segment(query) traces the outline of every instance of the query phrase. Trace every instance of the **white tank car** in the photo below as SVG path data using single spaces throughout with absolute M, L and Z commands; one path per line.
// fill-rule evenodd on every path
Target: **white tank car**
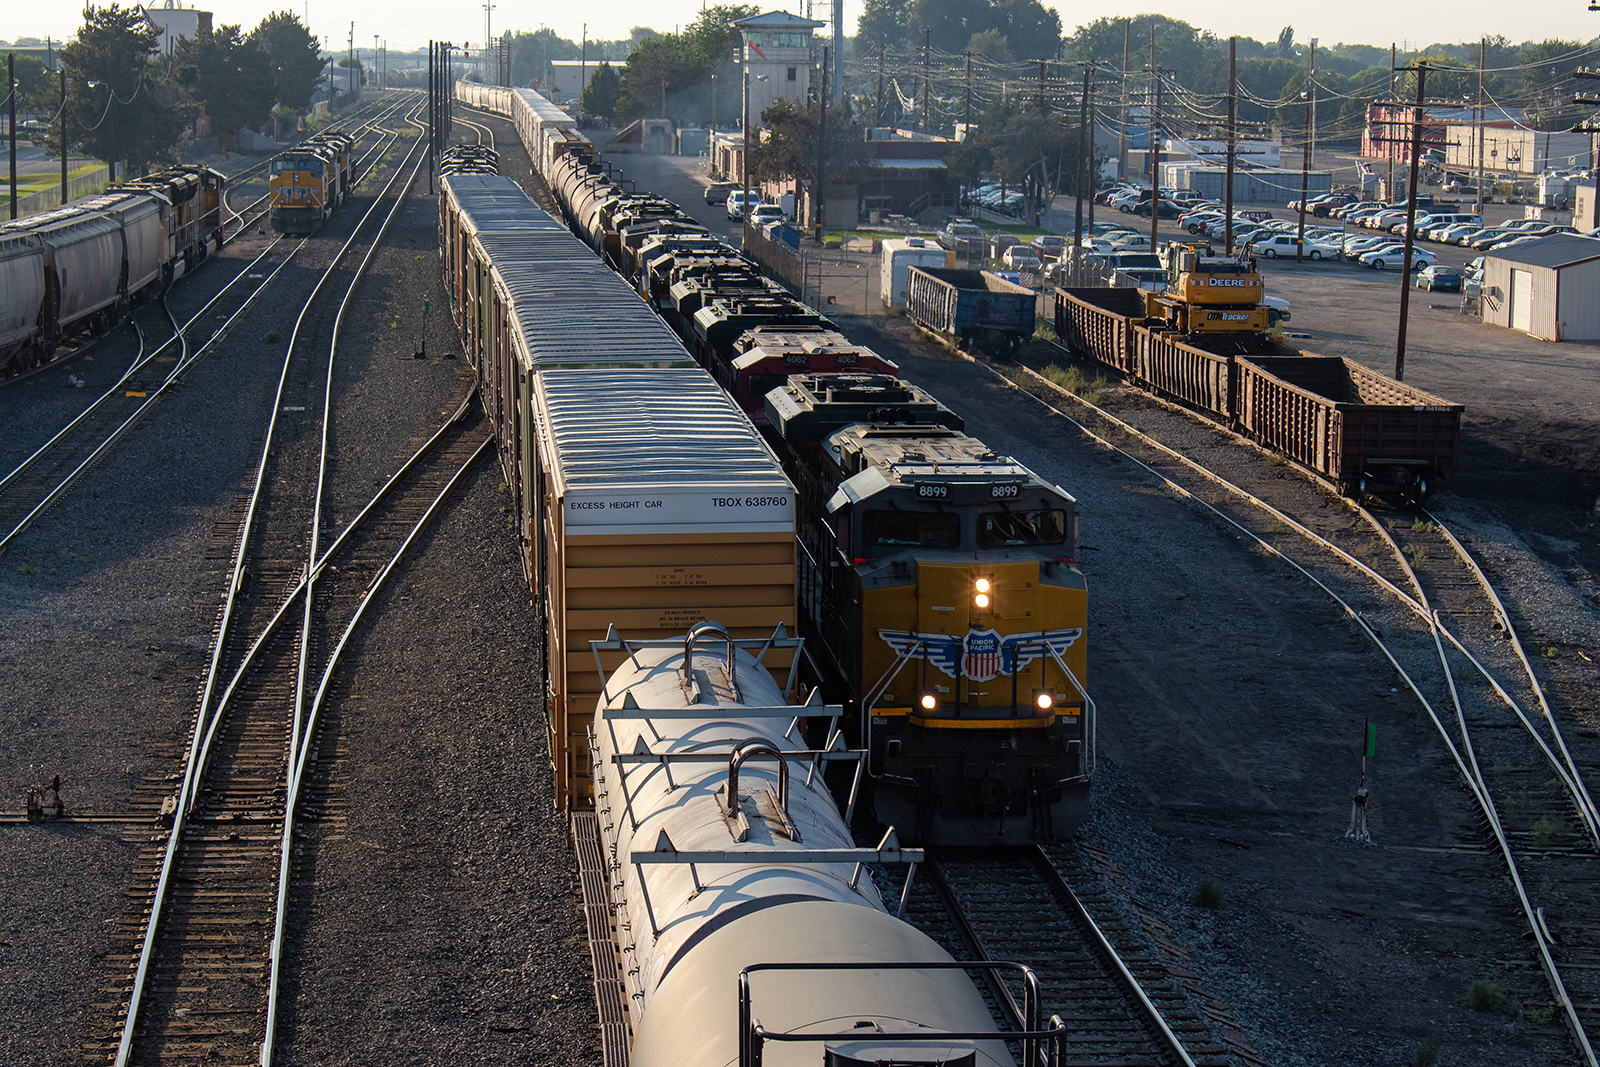
M 819 705 L 791 706 L 758 656 L 765 645 L 798 655 L 798 642 L 778 634 L 770 641 L 734 641 L 715 623 L 703 623 L 674 641 L 594 642 L 596 655 L 627 656 L 606 681 L 590 736 L 601 843 L 613 862 L 612 886 L 626 983 L 636 1023 L 631 1067 L 702 1067 L 751 1062 L 749 1045 L 741 1046 L 741 986 L 748 988 L 746 1015 L 768 1033 L 834 1035 L 834 1041 L 765 1041 L 760 1060 L 769 1067 L 854 1063 L 1012 1065 L 1001 1041 L 951 1037 L 920 1041 L 907 1035 L 992 1034 L 995 1024 L 968 973 L 925 934 L 892 916 L 858 862 L 916 862 L 921 852 L 899 849 L 891 832 L 879 849 L 857 849 L 804 743 L 795 715 L 838 714 Z M 827 754 L 833 759 L 854 759 L 837 741 Z

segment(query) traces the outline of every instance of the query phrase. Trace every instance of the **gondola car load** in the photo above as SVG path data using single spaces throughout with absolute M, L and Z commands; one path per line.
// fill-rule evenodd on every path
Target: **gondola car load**
M 1007 354 L 1020 348 L 1034 333 L 1036 293 L 987 271 L 914 266 L 909 269 L 906 300 L 909 316 L 920 325 L 953 337 L 966 347 L 996 354 Z

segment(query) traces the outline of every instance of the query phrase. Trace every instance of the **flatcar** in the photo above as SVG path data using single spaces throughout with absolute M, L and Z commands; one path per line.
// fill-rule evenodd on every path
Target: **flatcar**
M 768 419 L 787 446 L 800 509 L 802 609 L 825 649 L 871 754 L 872 804 L 880 822 L 899 826 L 908 841 L 972 844 L 1051 839 L 1073 833 L 1086 815 L 1095 707 L 1086 690 L 1087 588 L 1075 563 L 1078 533 L 1077 503 L 1069 494 L 963 432 L 961 419 L 916 385 L 881 376 L 799 375 L 767 394 Z
M 206 167 L 179 166 L 120 185 L 52 211 L 0 224 L 0 373 L 16 374 L 48 361 L 62 342 L 77 334 L 99 335 L 111 330 L 221 245 L 221 205 L 225 176 Z
M 916 417 L 887 403 L 852 409 L 837 390 L 831 397 L 819 378 L 808 403 L 836 423 L 828 433 L 853 441 L 831 469 L 819 454 L 822 442 L 782 433 L 777 440 L 791 477 L 812 487 L 801 503 L 802 571 L 814 576 L 802 589 L 802 631 L 817 640 L 817 662 L 847 704 L 851 729 L 880 746 L 873 767 L 874 814 L 914 840 L 931 843 L 1024 842 L 1072 836 L 1083 817 L 1093 766 L 1093 707 L 1085 688 L 1087 593 L 1073 562 L 1077 531 L 1076 507 L 1069 496 L 962 433 L 946 440 L 935 425 L 920 451 L 891 456 L 891 440 L 912 441 Z M 686 347 L 748 406 L 752 390 L 737 374 L 777 372 L 777 361 L 741 363 L 754 331 L 784 334 L 839 332 L 832 322 L 779 289 L 732 247 L 719 254 L 658 198 L 633 192 L 613 175 L 568 117 L 528 89 L 510 94 L 511 114 L 531 158 L 579 238 L 614 264 L 675 326 Z M 892 561 L 876 524 L 871 531 L 872 552 L 834 546 L 820 555 L 833 494 L 850 494 L 876 478 L 884 484 L 859 502 L 862 514 L 942 509 L 957 518 L 954 546 L 947 531 L 898 546 Z M 783 361 L 790 375 L 842 369 L 819 350 L 815 359 Z M 989 584 L 983 595 L 997 613 L 957 598 L 952 581 Z M 842 599 L 853 581 L 875 592 L 869 616 Z M 930 623 L 900 609 L 907 602 L 940 606 Z M 915 673 L 951 671 L 915 684 L 904 663 L 915 658 Z M 627 220 L 627 234 L 607 230 L 608 221 Z M 957 766 L 956 748 L 974 754 Z M 939 468 L 924 479 L 919 462 Z M 797 447 L 811 450 L 803 461 L 792 454 Z M 846 476 L 841 462 L 861 464 Z M 833 575 L 836 561 L 850 573 Z

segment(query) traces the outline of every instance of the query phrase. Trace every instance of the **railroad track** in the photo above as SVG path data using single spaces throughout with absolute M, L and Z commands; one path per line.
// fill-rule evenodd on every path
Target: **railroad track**
M 1064 851 L 1021 847 L 929 850 L 925 876 L 914 886 L 905 917 L 962 961 L 1012 961 L 1031 967 L 1038 980 L 1042 1017 L 1058 1016 L 1067 1027 L 1061 1063 L 1142 1064 L 1167 1067 L 1228 1067 L 1230 1047 L 1218 1042 L 1176 982 L 1180 974 L 1140 950 L 1117 949 L 1135 942 L 1111 896 L 1090 881 Z M 997 976 L 989 982 L 990 1005 L 1012 1030 L 1022 1029 L 1023 992 L 1019 986 Z
M 1586 780 L 1597 768 L 1570 756 L 1564 730 L 1518 633 L 1532 634 L 1534 620 L 1511 616 L 1488 573 L 1457 536 L 1432 514 L 1330 506 L 1328 487 L 1286 476 L 1283 460 L 1238 464 L 1239 446 L 1254 444 L 1195 417 L 1191 433 L 1174 420 L 1147 418 L 1136 410 L 1122 418 L 1027 367 L 1017 366 L 1009 378 L 979 361 L 1103 445 L 1114 449 L 1287 563 L 1329 596 L 1383 655 L 1427 714 L 1479 811 L 1479 836 L 1458 845 L 1500 855 L 1533 953 L 1502 964 L 1549 988 L 1551 1014 L 1564 1020 L 1583 1063 L 1597 1064 L 1589 1030 L 1600 1023 L 1600 934 L 1588 918 L 1600 905 L 1600 821 Z M 1384 598 L 1410 614 L 1411 625 L 1385 628 L 1372 620 L 1386 609 Z M 1568 689 L 1586 704 L 1594 695 L 1593 676 L 1581 682 L 1568 671 Z M 1569 648 L 1568 660 L 1600 658 L 1600 649 Z M 1352 570 L 1366 586 L 1353 592 L 1345 585 Z M 1176 448 L 1164 437 L 1182 433 Z
M 213 554 L 231 557 L 231 572 L 181 776 L 145 784 L 143 805 L 168 827 L 149 832 L 116 938 L 124 950 L 106 957 L 108 994 L 85 1056 L 91 1062 L 139 1063 L 186 1061 L 271 1063 L 281 961 L 297 824 L 324 812 L 301 807 L 302 786 L 321 753 L 318 712 L 336 676 L 341 653 L 373 595 L 467 468 L 487 451 L 491 439 L 471 413 L 471 395 L 335 538 L 324 537 L 326 475 L 331 459 L 326 402 L 308 416 L 296 401 L 317 390 L 329 398 L 341 316 L 387 226 L 406 202 L 425 157 L 416 138 L 400 168 L 306 302 L 300 321 L 326 323 L 331 301 L 339 303 L 332 328 L 319 338 L 311 327 L 291 340 L 251 489 L 236 506 L 237 526 L 218 535 Z M 372 231 L 359 266 L 340 266 L 365 228 Z M 309 422 L 321 424 L 321 448 L 294 447 Z
M 281 236 L 275 237 L 181 325 L 162 297 L 161 307 L 172 328 L 172 337 L 149 351 L 136 321 L 142 347 L 131 364 L 110 388 L 7 475 L 0 477 L 0 552 L 4 551 L 30 524 L 112 449 L 118 439 L 177 387 L 194 362 L 211 349 L 271 285 L 281 271 L 315 238 L 309 237 L 292 242 Z M 361 159 L 372 160 L 354 179 L 358 183 L 370 177 L 383 152 L 398 139 L 391 130 L 380 134 Z M 189 333 L 202 322 L 209 323 L 203 340 L 191 344 Z M 397 110 L 390 108 L 367 126 L 372 129 Z

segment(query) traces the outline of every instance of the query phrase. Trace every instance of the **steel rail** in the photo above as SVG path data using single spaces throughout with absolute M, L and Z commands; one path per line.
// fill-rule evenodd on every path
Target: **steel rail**
M 113 1063 L 118 1067 L 125 1067 L 131 1054 L 134 1034 L 159 924 L 184 826 L 195 802 L 197 788 L 207 753 L 200 748 L 202 739 L 212 736 L 207 730 L 207 710 L 214 694 L 226 640 L 243 585 L 243 571 L 249 540 L 260 504 L 290 364 L 291 344 L 285 356 L 250 501 L 241 529 L 240 539 L 228 580 L 216 642 L 207 672 L 179 796 L 147 920 L 119 1046 Z M 305 302 L 296 329 L 326 278 L 332 274 L 386 194 L 399 179 L 403 170 L 399 167 L 358 223 Z
M 297 662 L 290 751 L 293 760 L 309 738 L 314 709 L 309 714 L 305 707 L 315 609 L 314 574 L 320 543 L 323 502 L 325 496 L 332 411 L 334 369 L 338 354 L 338 343 L 346 310 L 393 219 L 407 200 L 406 193 L 397 196 L 355 271 L 336 312 L 328 350 L 317 471 L 309 547 L 302 600 L 303 615 Z M 285 807 L 278 881 L 278 901 L 269 956 L 268 999 L 260 1067 L 270 1067 L 277 1012 L 281 953 L 286 913 L 294 814 L 292 801 Z M 405 189 L 409 192 L 427 156 L 419 154 Z M 413 152 L 423 142 L 420 136 L 412 147 Z M 302 734 L 301 717 L 308 719 Z
M 1399 587 L 1365 563 L 1279 509 L 1179 452 L 1147 435 L 1134 426 L 1020 364 L 1014 365 L 1045 387 L 1066 393 L 1101 417 L 1218 486 L 1250 503 L 1363 574 L 1397 599 L 1430 627 L 1439 626 L 1442 636 L 1466 658 L 1519 720 L 1566 788 L 1581 816 L 1594 810 L 1580 776 L 1570 767 L 1570 755 L 1566 768 L 1544 742 L 1516 700 L 1488 669 L 1442 621 L 1434 619 L 1431 610 L 1411 593 Z M 1259 452 L 1275 455 L 1250 440 L 1207 421 L 1206 425 Z M 1388 535 L 1366 509 L 1356 508 L 1356 512 L 1387 540 Z M 1063 412 L 1056 411 L 1084 432 L 1110 447 L 1114 447 Z M 1296 464 L 1297 468 L 1311 475 L 1319 483 L 1337 492 L 1336 488 L 1313 472 Z M 1596 843 L 1600 846 L 1600 816 L 1590 826 Z M 1199 498 L 1166 479 L 1175 490 L 1205 505 Z M 1402 570 L 1406 568 L 1403 555 L 1391 544 Z M 985 365 L 986 370 L 1009 382 L 1004 376 Z M 1069 351 L 1053 342 L 1061 351 Z M 1584 815 L 1586 826 L 1591 821 Z
M 167 376 L 124 421 L 114 428 L 90 454 L 62 478 L 56 486 L 8 532 L 0 537 L 0 553 L 82 475 L 108 449 L 163 396 L 196 359 L 210 348 L 300 250 L 298 246 L 192 355 L 187 354 L 188 344 L 183 332 L 196 321 L 252 266 L 261 259 L 260 255 L 180 328 L 174 317 L 175 336 L 131 366 L 111 389 L 76 417 L 10 474 L 0 481 L 1 489 L 35 463 L 41 456 L 64 440 L 68 434 L 115 395 L 133 374 L 176 340 L 180 341 L 185 353 Z M 162 307 L 172 316 L 163 298 Z
M 1312 572 L 1217 507 L 1199 497 L 1147 463 L 1098 434 L 1078 420 L 1054 407 L 979 360 L 973 363 L 1076 427 L 1079 431 L 1157 478 L 1175 493 L 1200 505 L 1300 573 L 1333 600 L 1386 658 L 1428 714 L 1462 776 L 1491 825 L 1516 890 L 1517 897 L 1538 948 L 1540 961 L 1556 1001 L 1561 1007 L 1587 1067 L 1600 1067 L 1595 1053 L 1549 951 L 1542 925 L 1526 894 L 1515 860 L 1486 787 L 1467 765 L 1431 703 L 1362 614 Z M 1104 410 L 1028 371 L 1034 378 L 1064 392 L 1141 441 L 1175 457 L 1243 497 L 1277 515 L 1282 513 L 1207 470 Z M 1408 602 L 1412 598 L 1362 564 L 1360 568 L 1379 580 L 1382 586 Z M 1319 536 L 1289 519 L 1290 525 L 1322 547 L 1336 547 Z

